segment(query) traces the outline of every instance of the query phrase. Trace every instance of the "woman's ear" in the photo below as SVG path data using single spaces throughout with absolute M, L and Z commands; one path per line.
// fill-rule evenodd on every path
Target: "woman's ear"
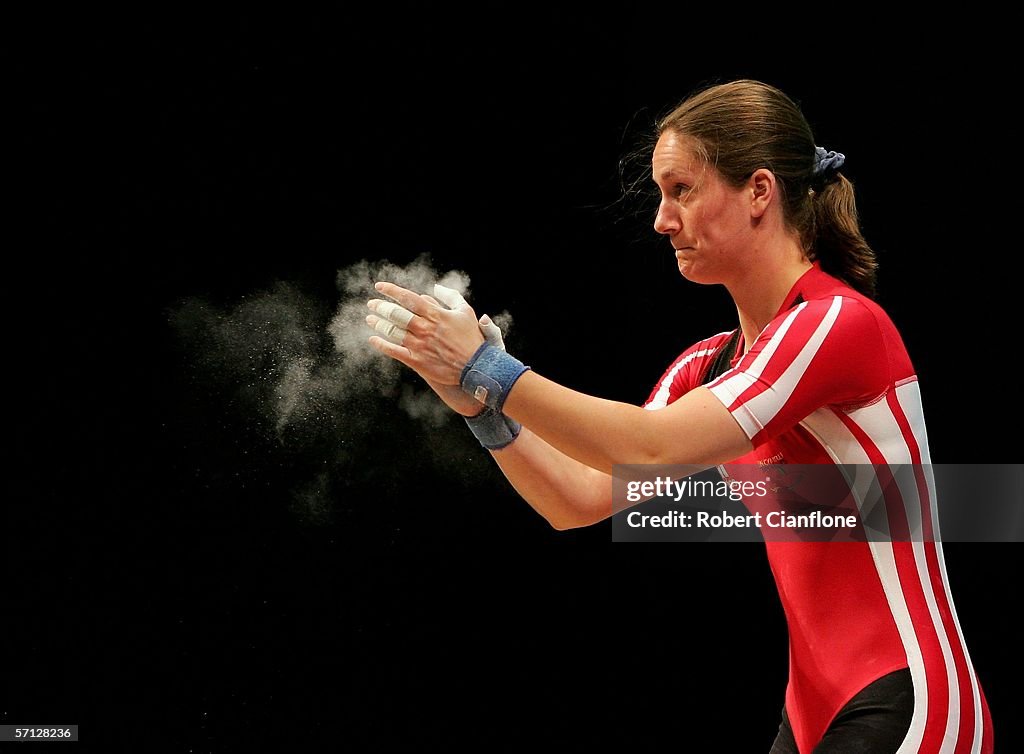
M 764 167 L 753 172 L 748 180 L 748 188 L 751 193 L 751 217 L 760 218 L 773 200 L 776 187 L 776 179 L 773 173 Z

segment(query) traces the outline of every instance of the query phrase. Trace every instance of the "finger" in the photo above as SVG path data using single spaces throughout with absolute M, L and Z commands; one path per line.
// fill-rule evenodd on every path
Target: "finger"
M 421 297 L 431 303 L 437 305 L 440 309 L 443 306 L 433 297 L 427 294 L 421 294 Z
M 480 329 L 484 335 L 485 339 L 490 343 L 495 346 L 505 350 L 501 329 L 485 314 L 479 320 Z
M 400 345 L 403 344 L 408 331 L 386 320 L 378 318 L 370 314 L 367 318 L 367 324 L 371 326 L 374 330 L 392 342 Z
M 402 346 L 390 342 L 378 336 L 371 336 L 368 343 L 379 352 L 404 364 L 408 365 L 412 356 L 410 351 Z
M 391 283 L 382 281 L 375 284 L 375 289 L 397 302 L 403 307 L 414 314 L 422 316 L 426 315 L 432 307 L 430 303 L 424 300 L 419 294 Z
M 386 320 L 371 314 L 366 317 L 366 323 L 377 332 L 392 341 L 398 344 L 402 344 L 408 331 Z
M 459 291 L 439 284 L 434 284 L 434 296 L 451 309 L 458 310 L 469 308 L 469 304 Z
M 407 328 L 409 323 L 414 316 L 412 312 L 394 303 L 378 299 L 372 299 L 366 303 L 368 308 L 380 317 L 385 319 L 402 328 Z

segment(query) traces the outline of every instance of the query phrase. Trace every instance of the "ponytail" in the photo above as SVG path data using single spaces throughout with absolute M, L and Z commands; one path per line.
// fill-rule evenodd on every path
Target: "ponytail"
M 862 235 L 859 225 L 853 184 L 838 171 L 825 183 L 809 190 L 813 213 L 813 239 L 808 245 L 812 259 L 820 262 L 822 270 L 842 280 L 858 291 L 870 297 L 875 295 L 878 262 L 875 254 Z

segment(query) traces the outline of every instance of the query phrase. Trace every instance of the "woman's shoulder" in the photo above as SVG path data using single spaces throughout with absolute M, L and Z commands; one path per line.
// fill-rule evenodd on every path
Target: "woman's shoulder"
M 793 360 L 827 359 L 861 372 L 871 371 L 868 366 L 876 367 L 883 381 L 907 379 L 915 374 L 913 364 L 901 334 L 885 308 L 872 298 L 841 283 L 814 292 L 804 300 L 797 301 L 792 308 L 779 314 L 762 334 L 765 341 L 760 350 L 766 348 L 768 342 L 775 340 L 774 352 L 791 355 Z
M 779 312 L 773 324 L 780 325 L 798 313 L 803 313 L 803 319 L 820 319 L 829 325 L 833 334 L 844 333 L 868 338 L 874 332 L 888 340 L 899 337 L 894 323 L 885 308 L 873 298 L 855 289 L 845 282 L 823 271 L 817 266 L 799 281 L 789 302 L 789 306 Z

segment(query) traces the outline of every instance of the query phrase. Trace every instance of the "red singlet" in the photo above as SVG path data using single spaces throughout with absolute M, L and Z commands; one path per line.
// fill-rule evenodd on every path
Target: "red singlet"
M 916 708 L 900 752 L 920 754 L 992 751 L 992 722 L 956 617 L 940 541 L 826 542 L 766 541 L 767 552 L 789 627 L 790 670 L 785 703 L 800 752 L 811 752 L 843 705 L 870 683 L 892 671 L 910 667 Z M 752 440 L 754 450 L 734 464 L 930 464 L 929 451 L 918 381 L 900 335 L 889 317 L 876 303 L 824 272 L 817 263 L 796 282 L 777 314 L 745 354 L 742 338 L 726 371 L 706 384 Z M 736 331 L 718 334 L 687 349 L 669 367 L 643 406 L 656 411 L 703 383 L 707 370 Z M 887 504 L 887 518 L 894 527 L 935 520 L 934 488 L 923 474 L 916 489 Z

